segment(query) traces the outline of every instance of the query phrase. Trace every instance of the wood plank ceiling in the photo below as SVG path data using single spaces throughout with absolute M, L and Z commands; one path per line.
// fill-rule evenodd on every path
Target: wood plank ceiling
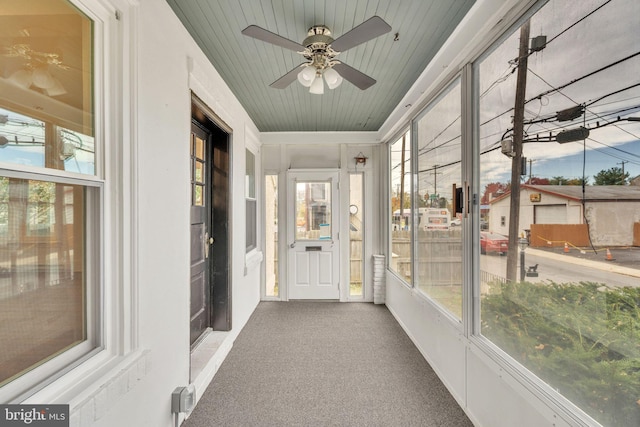
M 173 10 L 239 100 L 261 132 L 334 131 L 374 131 L 378 130 L 419 76 L 473 4 L 473 0 L 193 0 L 166 0 Z M 322 24 L 329 27 L 335 39 L 375 15 L 380 16 L 393 28 L 390 32 L 340 54 L 336 58 L 377 80 L 376 84 L 363 92 L 346 81 L 333 91 L 325 87 L 325 95 L 314 95 L 296 81 L 285 89 L 276 89 L 269 87 L 271 83 L 304 61 L 300 54 L 242 35 L 241 31 L 248 26 L 254 24 L 301 44 L 312 25 Z

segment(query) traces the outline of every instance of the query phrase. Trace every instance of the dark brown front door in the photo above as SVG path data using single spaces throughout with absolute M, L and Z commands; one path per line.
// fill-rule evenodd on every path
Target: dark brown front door
M 195 123 L 191 124 L 191 208 L 190 215 L 191 219 L 190 248 L 191 279 L 190 284 L 191 302 L 190 325 L 190 341 L 192 346 L 198 339 L 211 325 L 210 247 L 213 242 L 210 231 L 211 217 L 211 178 L 210 174 L 211 154 L 211 133 Z

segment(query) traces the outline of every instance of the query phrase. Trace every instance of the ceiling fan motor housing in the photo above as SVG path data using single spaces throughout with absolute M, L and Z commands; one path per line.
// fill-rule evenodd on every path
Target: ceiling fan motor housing
M 304 39 L 303 44 L 306 48 L 302 53 L 305 58 L 310 61 L 310 65 L 312 65 L 318 69 L 323 69 L 332 66 L 332 60 L 339 52 L 334 51 L 329 45 L 335 40 L 331 36 L 331 32 L 329 28 L 323 25 L 317 25 L 312 27 L 308 30 L 307 37 Z

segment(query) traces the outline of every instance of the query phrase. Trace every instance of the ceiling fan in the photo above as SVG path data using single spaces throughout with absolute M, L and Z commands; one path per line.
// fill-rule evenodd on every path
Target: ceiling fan
M 11 82 L 26 89 L 33 86 L 41 90 L 49 96 L 57 96 L 66 94 L 67 92 L 60 81 L 50 73 L 49 68 L 55 68 L 63 70 L 68 70 L 71 68 L 62 62 L 62 57 L 60 53 L 52 52 L 43 52 L 35 50 L 28 44 L 15 44 L 6 48 L 4 56 L 8 57 L 21 58 L 24 62 L 20 69 L 11 74 L 7 79 Z
M 286 38 L 255 25 L 251 25 L 242 30 L 242 34 L 263 41 L 294 51 L 302 55 L 307 60 L 269 85 L 274 88 L 281 89 L 287 88 L 296 78 L 304 86 L 309 87 L 311 93 L 320 94 L 324 93 L 324 80 L 330 89 L 338 87 L 344 78 L 360 89 L 365 90 L 375 84 L 377 80 L 334 58 L 340 53 L 389 32 L 392 28 L 382 19 L 376 15 L 334 40 L 331 36 L 330 29 L 324 25 L 315 25 L 308 30 L 307 36 L 301 44 Z

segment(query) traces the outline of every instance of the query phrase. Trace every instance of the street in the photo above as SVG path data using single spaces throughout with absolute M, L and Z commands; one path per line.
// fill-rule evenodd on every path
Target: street
M 552 281 L 558 283 L 597 282 L 617 287 L 632 286 L 640 286 L 640 266 L 636 264 L 637 268 L 626 267 L 607 262 L 603 257 L 602 261 L 598 260 L 582 259 L 560 253 L 538 250 L 529 248 L 525 252 L 525 268 L 537 264 L 538 277 L 525 277 L 526 281 L 535 283 Z M 492 255 L 481 255 L 481 270 L 498 276 L 505 277 L 507 256 Z M 518 279 L 520 276 L 520 260 L 518 256 Z

